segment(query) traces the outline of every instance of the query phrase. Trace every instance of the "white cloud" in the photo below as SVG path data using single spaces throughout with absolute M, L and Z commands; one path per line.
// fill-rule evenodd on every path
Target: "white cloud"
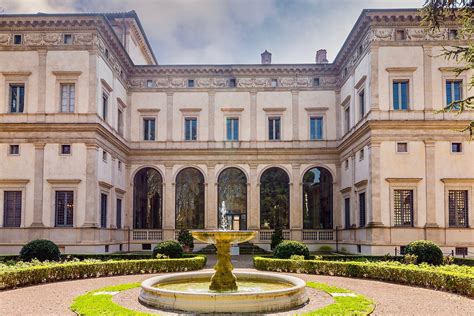
M 273 53 L 273 62 L 278 63 L 313 63 L 316 49 L 327 48 L 330 61 L 334 58 L 363 8 L 412 7 L 420 7 L 425 0 L 402 0 L 398 1 L 376 0 L 340 0 L 336 1 L 316 0 L 165 0 L 158 1 L 142 0 L 103 1 L 87 0 L 5 0 L 2 4 L 7 13 L 66 12 L 117 12 L 135 10 L 139 16 L 159 62 L 163 64 L 222 63 L 259 63 L 262 50 L 267 49 Z

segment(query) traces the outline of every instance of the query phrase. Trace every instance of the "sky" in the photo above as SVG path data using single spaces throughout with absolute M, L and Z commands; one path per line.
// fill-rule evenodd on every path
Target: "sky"
M 119 12 L 136 10 L 159 64 L 247 64 L 260 63 L 260 54 L 266 49 L 272 53 L 272 63 L 314 63 L 315 53 L 318 49 L 327 49 L 329 62 L 333 61 L 361 12 L 365 8 L 420 8 L 425 0 L 99 0 L 0 0 L 0 14 L 28 13 Z

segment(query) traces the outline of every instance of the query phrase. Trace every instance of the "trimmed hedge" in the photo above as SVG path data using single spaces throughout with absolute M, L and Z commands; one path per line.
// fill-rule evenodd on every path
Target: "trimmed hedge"
M 260 257 L 254 257 L 254 265 L 256 269 L 266 271 L 318 274 L 327 275 L 360 278 L 372 279 L 415 286 L 447 291 L 464 295 L 474 298 L 474 275 L 424 269 L 410 266 L 391 266 L 387 264 L 380 264 L 368 262 L 343 262 L 314 260 L 294 261 L 296 260 L 275 259 Z
M 274 258 L 285 259 L 289 259 L 294 255 L 303 256 L 305 260 L 310 258 L 308 247 L 303 243 L 298 241 L 290 240 L 284 240 L 275 247 L 273 254 Z
M 109 261 L 99 262 L 77 262 L 55 263 L 43 266 L 36 266 L 14 270 L 0 272 L 0 290 L 51 282 L 88 278 L 93 278 L 109 276 L 171 272 L 177 272 L 197 270 L 202 268 L 206 265 L 207 257 L 201 255 L 197 255 L 193 257 L 174 259 L 158 259 L 136 260 Z
M 43 239 L 38 239 L 29 242 L 23 246 L 20 252 L 20 256 L 21 260 L 25 261 L 30 261 L 34 259 L 41 261 L 60 261 L 60 251 L 57 245 L 53 242 L 49 240 Z
M 153 251 L 152 258 L 156 258 L 157 254 L 160 254 L 166 256 L 170 258 L 181 258 L 183 255 L 183 249 L 181 245 L 178 241 L 172 240 L 168 240 L 159 243 L 156 245 Z

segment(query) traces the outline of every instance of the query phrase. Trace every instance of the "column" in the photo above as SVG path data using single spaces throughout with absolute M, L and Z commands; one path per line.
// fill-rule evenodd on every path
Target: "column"
M 380 171 L 380 142 L 374 141 L 368 145 L 369 155 L 369 181 L 367 189 L 367 195 L 368 199 L 367 203 L 368 209 L 368 222 L 367 227 L 378 227 L 383 226 L 381 215 L 381 196 L 380 192 L 381 188 Z
M 250 141 L 254 143 L 257 139 L 257 92 L 255 91 L 251 91 L 250 94 Z
M 89 87 L 88 91 L 89 95 L 88 106 L 88 113 L 98 113 L 97 102 L 97 92 L 98 88 L 97 83 L 97 52 L 95 49 L 89 51 Z
M 37 113 L 44 113 L 45 111 L 46 95 L 46 82 L 47 77 L 46 73 L 47 55 L 47 50 L 38 50 L 38 79 L 39 77 L 38 84 L 38 96 Z
M 435 154 L 435 140 L 425 140 L 425 175 L 426 197 L 426 222 L 425 227 L 438 227 L 436 215 L 436 177 Z
M 295 240 L 302 240 L 302 219 L 303 215 L 302 206 L 302 194 L 301 192 L 302 188 L 302 184 L 300 174 L 300 164 L 292 164 L 292 175 L 290 189 L 290 218 L 291 238 Z
M 98 216 L 98 181 L 97 177 L 98 165 L 98 155 L 99 149 L 98 145 L 94 144 L 86 144 L 86 151 L 87 149 L 86 158 L 86 200 L 85 219 L 83 227 L 99 227 Z
M 299 120 L 299 91 L 292 91 L 292 121 L 293 127 L 292 134 L 292 140 L 297 141 L 300 139 L 299 136 L 299 127 L 300 129 Z
M 166 140 L 169 142 L 173 141 L 173 92 L 167 92 L 167 109 L 166 113 L 167 119 L 167 135 Z
M 44 192 L 43 188 L 44 178 L 44 151 L 45 143 L 34 143 L 35 152 L 34 179 L 34 190 L 33 213 L 33 221 L 30 227 L 44 227 L 43 218 L 43 196 Z
M 165 164 L 165 171 L 163 188 L 164 194 L 163 217 L 163 240 L 174 240 L 175 238 L 174 234 L 175 224 L 175 185 L 173 177 L 173 164 Z
M 212 142 L 215 141 L 215 91 L 209 91 L 208 96 L 208 141 Z
M 250 180 L 249 178 L 250 185 L 250 189 L 247 194 L 250 201 L 250 206 L 247 211 L 247 223 L 248 229 L 253 230 L 258 230 L 260 227 L 260 216 L 259 211 L 260 213 L 260 207 L 259 202 L 260 204 L 259 194 L 260 188 L 257 177 L 257 164 L 250 164 Z

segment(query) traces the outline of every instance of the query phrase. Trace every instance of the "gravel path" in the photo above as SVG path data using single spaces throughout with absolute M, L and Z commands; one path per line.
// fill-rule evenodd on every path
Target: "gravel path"
M 321 282 L 353 290 L 370 298 L 376 302 L 376 308 L 374 314 L 409 315 L 474 315 L 474 300 L 449 293 L 375 281 L 326 276 L 308 275 L 297 275 L 307 281 Z M 22 288 L 0 292 L 0 315 L 75 315 L 68 309 L 74 298 L 89 291 L 107 286 L 141 281 L 153 275 L 135 275 L 70 281 L 47 284 Z M 254 271 L 252 268 L 247 270 Z

